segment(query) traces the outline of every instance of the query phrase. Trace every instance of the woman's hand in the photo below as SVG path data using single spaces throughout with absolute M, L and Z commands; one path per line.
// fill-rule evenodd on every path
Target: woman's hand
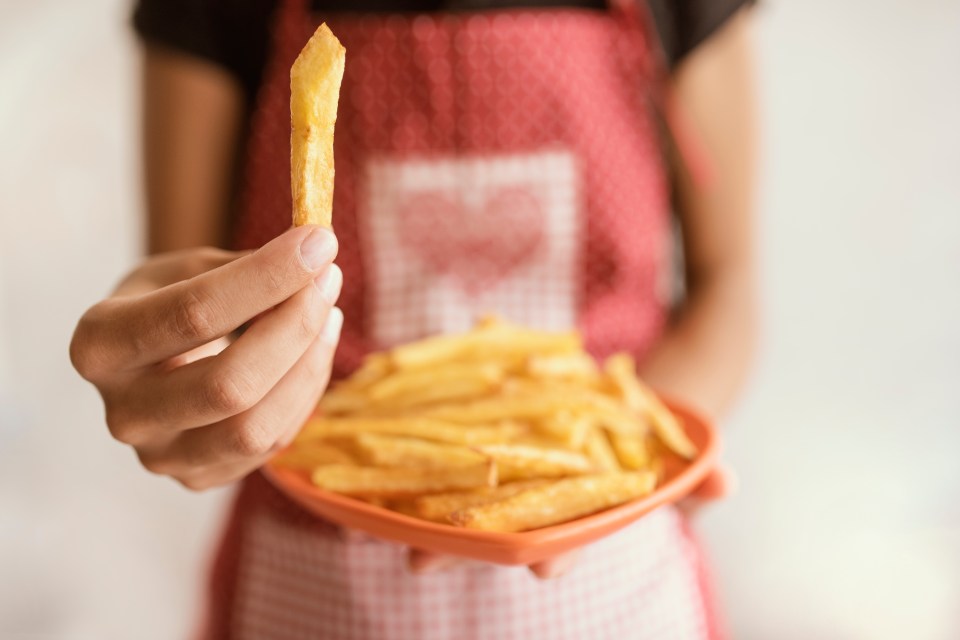
M 342 286 L 342 273 L 332 262 L 338 249 L 334 234 L 318 227 L 294 228 L 253 253 L 233 253 L 204 248 L 165 254 L 147 261 L 124 280 L 113 296 L 91 307 L 78 322 L 69 351 L 76 370 L 96 386 L 104 401 L 108 428 L 116 439 L 132 446 L 147 470 L 175 478 L 188 488 L 199 490 L 232 482 L 261 465 L 272 453 L 289 442 L 316 405 L 329 380 L 333 355 L 344 317 L 334 306 Z M 228 343 L 228 336 L 253 318 L 257 320 L 238 338 Z
M 690 516 L 708 502 L 724 498 L 734 491 L 735 483 L 732 473 L 723 466 L 713 470 L 693 492 L 678 505 L 680 509 L 685 515 Z M 417 549 L 410 549 L 408 556 L 408 565 L 413 573 L 426 573 L 440 571 L 461 565 L 469 561 L 460 557 L 438 554 Z M 528 566 L 529 570 L 540 579 L 548 579 L 558 577 L 569 571 L 576 563 L 580 553 L 579 548 Z

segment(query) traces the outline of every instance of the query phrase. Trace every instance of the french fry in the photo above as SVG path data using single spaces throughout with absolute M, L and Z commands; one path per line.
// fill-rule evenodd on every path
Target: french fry
M 633 436 L 626 435 L 610 430 L 607 434 L 609 441 L 622 469 L 633 471 L 646 468 L 650 462 L 650 457 L 643 439 Z
M 537 478 L 551 478 L 585 474 L 595 471 L 594 466 L 589 458 L 580 453 L 561 449 L 548 449 L 526 445 L 495 444 L 491 445 L 480 445 L 476 447 L 478 451 L 491 457 L 497 464 L 500 477 L 503 481 Z
M 642 422 L 619 406 L 614 400 L 598 393 L 581 390 L 569 390 L 529 387 L 522 387 L 507 395 L 485 398 L 469 402 L 445 404 L 427 408 L 422 415 L 435 419 L 466 424 L 497 422 L 503 420 L 539 420 L 546 419 L 560 412 L 586 413 L 593 416 L 606 427 L 626 434 L 641 435 L 646 431 Z
M 594 427 L 588 431 L 584 448 L 587 455 L 593 462 L 595 467 L 600 471 L 605 472 L 613 472 L 621 470 L 618 459 L 609 441 L 601 429 Z
M 487 463 L 490 457 L 467 446 L 444 443 L 439 443 L 415 438 L 381 435 L 370 433 L 360 433 L 353 438 L 362 463 L 369 465 L 383 467 L 402 467 L 430 469 L 475 466 Z
M 363 432 L 413 437 L 455 444 L 472 445 L 503 442 L 522 434 L 525 430 L 521 425 L 506 422 L 493 425 L 473 425 L 467 426 L 418 417 L 396 418 L 337 417 L 337 418 L 315 417 L 308 421 L 296 439 L 301 442 L 325 438 L 351 436 Z
M 531 356 L 526 363 L 525 371 L 529 376 L 537 378 L 571 378 L 579 381 L 592 382 L 599 376 L 599 370 L 594 360 L 588 355 L 584 353 L 565 354 L 545 356 L 537 355 Z
M 628 354 L 618 354 L 608 358 L 603 367 L 607 374 L 619 388 L 628 406 L 647 415 L 658 437 L 674 453 L 686 459 L 691 459 L 696 456 L 697 447 L 690 441 L 676 417 L 672 414 L 653 392 L 637 378 L 635 363 Z
M 564 445 L 569 449 L 578 450 L 582 449 L 585 443 L 587 435 L 594 423 L 593 419 L 583 414 L 575 414 L 568 411 L 561 411 L 538 420 L 536 424 L 539 431 Z
M 470 491 L 439 494 L 425 496 L 415 499 L 405 512 L 427 520 L 439 522 L 447 522 L 450 515 L 456 511 L 470 507 L 492 503 L 518 494 L 527 490 L 545 485 L 548 481 L 544 480 L 533 480 L 505 484 L 492 488 L 486 487 Z
M 339 386 L 356 390 L 361 389 L 365 389 L 384 378 L 391 373 L 393 368 L 389 356 L 385 353 L 374 353 L 366 356 L 363 361 L 362 365 L 346 380 L 340 382 Z
M 632 472 L 585 476 L 561 480 L 538 488 L 534 488 L 497 502 L 458 510 L 450 516 L 450 521 L 457 526 L 484 531 L 517 532 L 554 525 L 610 508 L 645 495 L 652 491 L 656 480 L 651 472 Z
M 497 469 L 495 464 L 489 462 L 481 465 L 443 469 L 382 468 L 342 465 L 330 465 L 316 468 L 311 475 L 312 483 L 322 489 L 350 496 L 369 498 L 402 498 L 426 494 L 471 489 L 487 486 L 495 486 L 497 482 Z
M 575 332 L 559 333 L 538 332 L 501 323 L 494 323 L 464 335 L 439 336 L 394 348 L 390 354 L 394 365 L 401 369 L 418 368 L 437 365 L 446 362 L 461 362 L 473 360 L 488 360 L 512 362 L 525 359 L 537 354 L 573 353 L 581 349 L 581 340 Z
M 363 392 L 349 387 L 336 387 L 324 395 L 320 400 L 317 407 L 320 413 L 327 415 L 340 415 L 352 413 L 359 411 L 369 406 L 369 400 Z
M 353 464 L 354 460 L 348 453 L 332 444 L 321 441 L 314 441 L 301 446 L 289 448 L 275 456 L 270 462 L 274 465 L 294 470 L 308 471 L 320 466 L 332 464 Z
M 492 363 L 482 363 L 480 364 L 454 364 L 422 370 L 406 370 L 380 380 L 369 387 L 367 392 L 371 400 L 378 402 L 391 398 L 421 394 L 437 399 L 438 394 L 429 392 L 439 387 L 455 386 L 464 382 L 476 384 L 486 390 L 490 390 L 502 381 L 505 373 L 502 367 Z
M 334 179 L 333 139 L 339 95 L 345 60 L 345 50 L 326 25 L 322 24 L 306 44 L 291 68 L 291 181 L 294 225 L 317 224 L 327 227 L 331 226 Z

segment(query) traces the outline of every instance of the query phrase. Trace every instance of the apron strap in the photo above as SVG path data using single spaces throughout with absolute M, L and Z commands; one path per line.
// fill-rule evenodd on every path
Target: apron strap
M 646 69 L 653 87 L 652 96 L 654 106 L 663 123 L 667 136 L 675 151 L 681 164 L 690 175 L 694 186 L 707 191 L 715 181 L 714 164 L 685 106 L 677 97 L 672 84 L 670 70 L 663 44 L 647 0 L 607 0 L 613 12 L 620 14 L 627 23 L 639 31 L 646 41 L 651 60 Z

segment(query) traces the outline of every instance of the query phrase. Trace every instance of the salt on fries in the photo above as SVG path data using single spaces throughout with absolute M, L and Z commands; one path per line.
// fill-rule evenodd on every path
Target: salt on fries
M 339 96 L 345 61 L 345 49 L 326 25 L 322 24 L 306 44 L 291 68 L 291 182 L 294 225 L 316 224 L 331 227 L 334 181 L 334 162 L 333 141 Z
M 688 460 L 697 453 L 678 420 L 636 376 L 634 361 L 623 353 L 609 358 L 599 367 L 584 351 L 576 333 L 536 332 L 488 317 L 467 334 L 436 337 L 369 356 L 354 375 L 336 384 L 320 402 L 318 413 L 308 421 L 291 446 L 272 461 L 274 465 L 307 474 L 316 486 L 419 518 L 477 530 L 513 532 L 549 526 L 588 515 L 646 495 L 654 489 L 667 452 Z

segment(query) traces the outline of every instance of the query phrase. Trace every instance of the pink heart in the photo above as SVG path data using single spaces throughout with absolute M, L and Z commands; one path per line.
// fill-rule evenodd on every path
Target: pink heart
M 467 292 L 476 293 L 498 282 L 531 259 L 543 241 L 545 216 L 537 196 L 524 187 L 512 186 L 492 191 L 486 199 L 476 205 L 467 205 L 459 194 L 439 190 L 418 192 L 410 195 L 400 207 L 400 240 L 430 272 L 454 277 Z

